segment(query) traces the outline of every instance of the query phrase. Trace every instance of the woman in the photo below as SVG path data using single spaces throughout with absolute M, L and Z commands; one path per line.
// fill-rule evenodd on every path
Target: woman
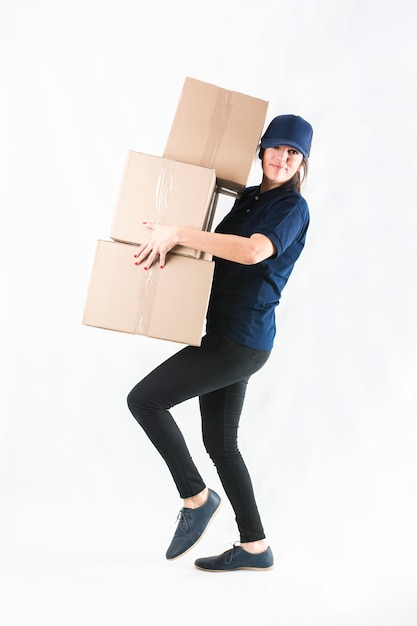
M 220 496 L 206 486 L 191 457 L 181 432 L 169 412 L 170 408 L 192 397 L 199 397 L 204 445 L 216 467 L 225 492 L 234 510 L 241 543 L 218 556 L 196 559 L 195 567 L 208 571 L 230 571 L 238 569 L 267 570 L 273 568 L 273 554 L 266 540 L 249 473 L 237 445 L 238 425 L 249 378 L 265 364 L 272 348 L 275 334 L 275 309 L 279 302 L 282 290 L 304 245 L 309 219 L 308 205 L 300 194 L 301 172 L 306 173 L 313 131 L 309 123 L 296 115 L 281 115 L 272 120 L 261 140 L 259 155 L 263 172 L 260 186 L 246 188 L 229 213 L 212 233 L 186 227 L 148 224 L 149 238 L 135 254 L 137 265 L 145 261 L 145 271 L 155 262 L 164 267 L 167 252 L 179 244 L 213 254 L 216 264 L 207 318 L 207 328 L 200 347 L 187 346 L 153 371 L 132 389 L 128 397 L 128 407 L 168 465 L 183 502 L 174 536 L 165 556 L 171 560 L 188 552 L 200 539 L 220 506 Z

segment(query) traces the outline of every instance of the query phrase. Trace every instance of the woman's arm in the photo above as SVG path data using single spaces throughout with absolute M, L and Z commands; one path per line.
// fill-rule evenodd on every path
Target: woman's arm
M 275 254 L 276 250 L 271 240 L 263 234 L 256 233 L 249 237 L 209 232 L 182 226 L 170 226 L 151 223 L 144 223 L 150 232 L 147 242 L 140 246 L 138 251 L 135 255 L 137 265 L 148 259 L 146 270 L 159 258 L 159 266 L 164 267 L 166 260 L 166 254 L 177 245 L 181 245 L 208 253 L 214 256 L 239 263 L 249 265 L 258 263 Z

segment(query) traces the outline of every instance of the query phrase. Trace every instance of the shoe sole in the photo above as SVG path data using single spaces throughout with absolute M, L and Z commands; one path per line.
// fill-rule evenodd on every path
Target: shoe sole
M 195 565 L 195 568 L 201 571 L 212 573 L 223 573 L 237 571 L 244 571 L 242 570 L 251 571 L 269 571 L 275 567 L 272 565 L 268 567 L 254 567 L 246 566 L 237 567 L 229 569 L 208 569 Z
M 206 526 L 203 532 L 197 540 L 185 551 L 175 557 L 166 560 L 170 561 L 174 561 L 182 557 L 192 550 L 203 538 L 209 527 L 211 523 L 216 516 L 220 509 L 222 505 L 222 501 L 220 500 L 218 507 L 217 507 L 208 521 Z

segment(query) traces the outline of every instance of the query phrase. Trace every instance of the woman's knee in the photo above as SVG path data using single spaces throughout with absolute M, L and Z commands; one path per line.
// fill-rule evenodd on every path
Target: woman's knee
M 141 380 L 129 393 L 127 397 L 127 404 L 130 411 L 138 422 L 145 420 L 148 415 L 151 416 L 156 412 L 163 410 L 167 410 L 165 404 L 155 389 L 151 388 L 142 381 Z
M 233 462 L 236 457 L 240 457 L 240 453 L 238 447 L 236 439 L 232 441 L 225 441 L 224 437 L 212 436 L 203 435 L 203 443 L 206 451 L 213 462 L 216 466 L 223 463 Z
M 140 394 L 136 393 L 136 388 L 133 388 L 127 396 L 127 405 L 130 411 L 137 421 L 139 421 L 141 411 Z
M 127 399 L 127 404 L 130 411 L 133 413 L 134 410 L 137 404 L 136 395 L 134 392 L 134 389 L 132 389 L 127 396 L 126 401 Z
M 130 411 L 136 420 L 140 422 L 141 417 L 146 414 L 149 410 L 150 406 L 150 401 L 143 389 L 141 383 L 138 383 L 129 393 L 127 396 L 127 404 Z

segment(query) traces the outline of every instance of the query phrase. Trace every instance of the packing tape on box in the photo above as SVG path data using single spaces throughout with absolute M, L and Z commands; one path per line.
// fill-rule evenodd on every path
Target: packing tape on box
M 135 334 L 147 335 L 150 327 L 158 282 L 159 272 L 157 267 L 153 265 L 146 271 L 146 276 L 141 289 L 138 295 L 140 302 L 140 312 L 136 322 L 135 330 Z M 155 189 L 155 201 L 151 218 L 154 223 L 165 223 L 169 207 L 169 198 L 173 188 L 174 182 L 174 162 L 170 160 L 166 160 L 162 164 Z
M 169 199 L 173 188 L 174 180 L 174 161 L 167 160 L 163 162 L 157 181 L 155 192 L 155 200 L 154 211 L 152 216 L 154 223 L 165 223 L 169 207 Z
M 201 165 L 212 169 L 220 143 L 223 136 L 223 129 L 226 128 L 232 111 L 232 94 L 226 90 L 220 89 L 213 109 L 209 123 L 209 131 L 206 143 L 201 155 Z
M 140 304 L 139 308 L 140 310 L 135 327 L 135 334 L 147 335 L 148 333 L 153 311 L 153 307 L 155 300 L 155 295 L 157 288 L 159 274 L 158 269 L 152 266 L 146 271 L 146 277 L 143 283 L 143 285 L 138 295 L 138 299 L 140 300 Z
M 154 223 L 165 223 L 169 205 L 169 197 L 173 187 L 174 177 L 174 162 L 166 160 L 162 164 L 155 189 L 155 201 L 151 218 Z M 136 333 L 141 334 L 147 334 L 149 329 L 150 322 L 152 315 L 159 274 L 155 270 L 155 266 L 151 266 L 147 271 L 147 275 L 140 293 L 139 297 L 142 303 L 141 307 L 142 311 L 138 318 L 136 325 Z

